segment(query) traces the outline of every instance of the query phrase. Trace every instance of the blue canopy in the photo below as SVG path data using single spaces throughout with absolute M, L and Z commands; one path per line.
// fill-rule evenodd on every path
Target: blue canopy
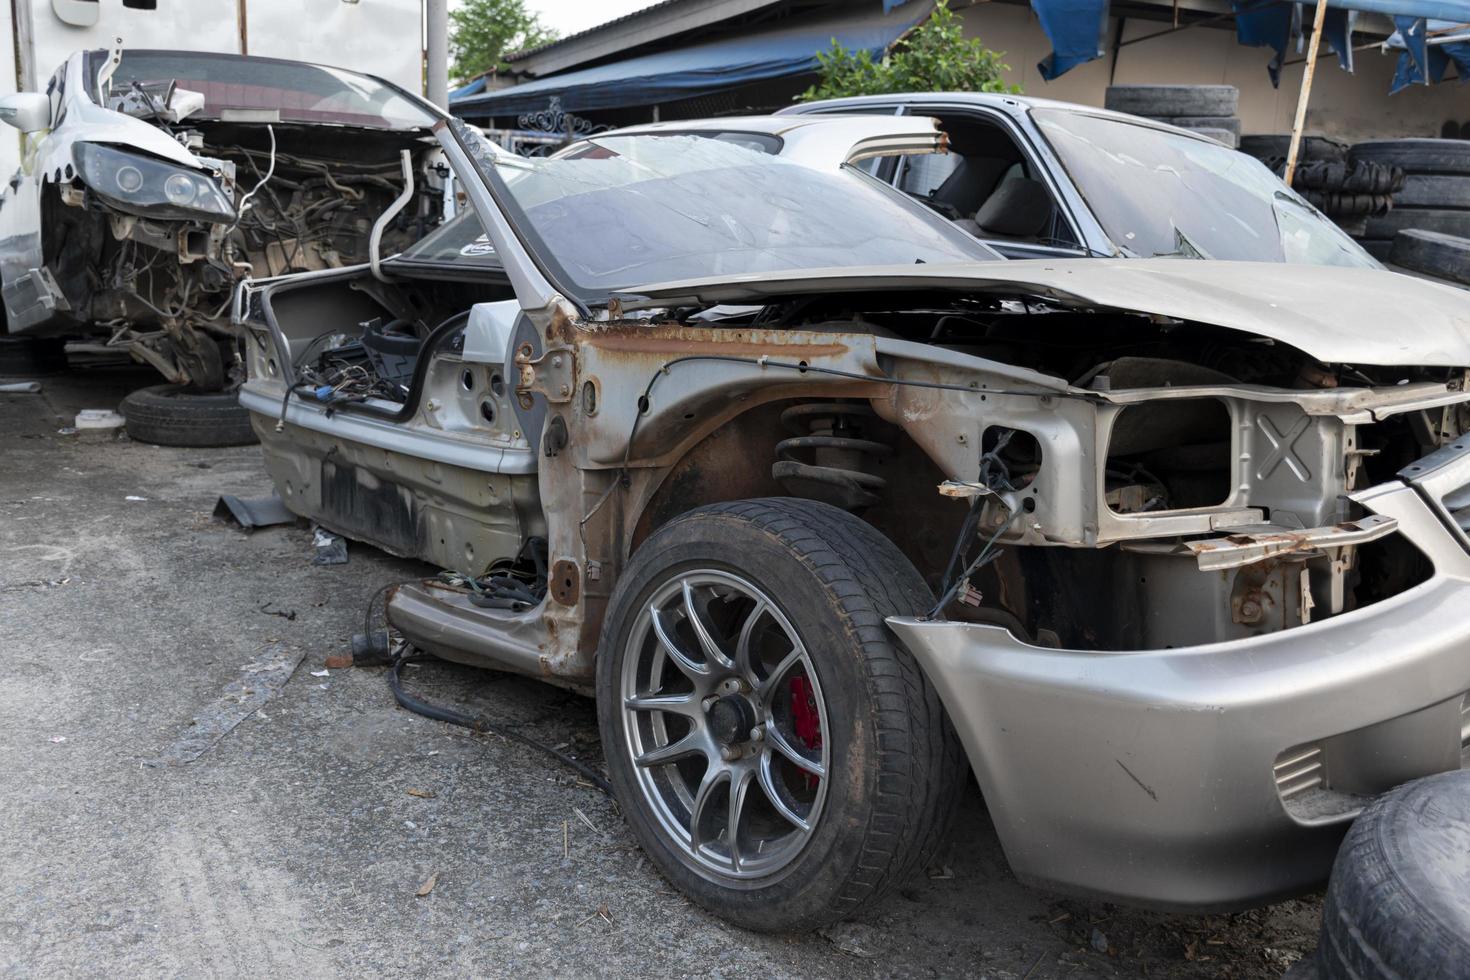
M 1352 71 L 1351 34 L 1357 12 L 1391 15 L 1411 43 L 1401 59 L 1393 91 L 1414 83 L 1440 80 L 1450 60 L 1459 65 L 1462 81 L 1470 77 L 1470 42 L 1433 48 L 1426 53 L 1422 42 L 1415 46 L 1408 24 L 1414 20 L 1422 37 L 1424 18 L 1470 23 L 1470 0 L 1329 0 L 1323 35 L 1345 69 Z M 1055 50 L 1037 67 L 1048 81 L 1075 66 L 1102 56 L 1105 48 L 1099 27 L 1107 24 L 1109 0 L 1029 0 Z M 1302 4 L 1275 0 L 1233 0 L 1238 40 L 1244 45 L 1271 48 L 1276 52 L 1268 67 L 1274 85 L 1279 83 L 1279 73 L 1288 47 L 1300 34 L 1304 8 L 1315 6 L 1314 0 Z
M 866 50 L 879 57 L 908 29 L 929 13 L 928 6 L 919 4 L 883 11 L 863 5 L 865 11 L 664 51 L 548 77 L 485 93 L 456 93 L 451 96 L 451 112 L 476 117 L 517 115 L 547 109 L 552 98 L 559 98 L 562 110 L 574 112 L 647 105 L 710 94 L 753 82 L 815 71 L 818 66 L 816 52 L 827 50 L 834 39 L 849 50 Z
M 485 76 L 479 76 L 469 83 L 449 93 L 450 102 L 459 99 L 485 91 L 487 87 L 487 80 Z

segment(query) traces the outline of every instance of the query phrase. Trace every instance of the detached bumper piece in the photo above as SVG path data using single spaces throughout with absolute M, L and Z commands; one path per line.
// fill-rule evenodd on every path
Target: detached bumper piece
M 1436 478 L 1428 488 L 1415 478 L 1387 484 L 1353 495 L 1371 517 L 1348 525 L 1283 535 L 1217 539 L 1196 550 L 1201 569 L 1230 568 L 1290 551 L 1357 544 L 1397 531 L 1429 558 L 1436 572 L 1430 579 L 1388 599 L 1310 624 L 1231 641 L 1174 649 L 1109 652 L 1049 649 L 1030 645 L 998 626 L 898 618 L 888 622 L 934 682 L 964 742 L 1009 861 L 1022 879 L 1064 890 L 1182 911 L 1239 908 L 1300 891 L 1325 879 L 1345 826 L 1372 798 L 1410 779 L 1459 768 L 1470 749 L 1470 632 L 1470 544 L 1443 500 L 1470 483 L 1470 451 L 1421 471 Z

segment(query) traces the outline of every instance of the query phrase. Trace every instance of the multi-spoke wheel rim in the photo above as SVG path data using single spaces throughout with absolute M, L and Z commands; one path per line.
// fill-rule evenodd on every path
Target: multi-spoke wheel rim
M 827 793 L 831 751 L 826 706 L 807 648 L 776 602 L 747 580 L 725 571 L 699 570 L 678 575 L 659 588 L 638 613 L 625 652 L 620 686 L 625 744 L 640 792 L 659 826 L 685 864 L 711 877 L 742 879 L 770 876 L 789 866 L 815 831 Z

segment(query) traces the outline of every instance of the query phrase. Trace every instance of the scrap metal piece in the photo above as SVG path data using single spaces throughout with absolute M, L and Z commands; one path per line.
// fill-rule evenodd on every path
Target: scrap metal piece
M 1185 545 L 1195 555 L 1200 571 L 1210 571 L 1240 567 L 1283 555 L 1363 544 L 1380 539 L 1397 530 L 1398 522 L 1395 518 L 1378 515 L 1371 515 L 1362 519 L 1325 527 L 1301 530 L 1251 534 L 1234 534 L 1221 538 L 1190 542 Z
M 31 381 L 26 382 L 6 383 L 0 385 L 0 394 L 13 394 L 40 393 L 43 389 L 39 382 Z
M 956 498 L 971 498 L 990 495 L 995 495 L 995 491 L 986 484 L 975 482 L 950 479 L 943 482 L 938 486 L 939 493 L 944 496 Z
M 348 563 L 347 540 L 343 537 L 318 526 L 313 528 L 313 554 L 311 560 L 311 565 L 339 565 Z
M 183 765 L 191 762 L 210 750 L 236 727 L 280 693 L 306 655 L 305 649 L 292 650 L 279 643 L 271 646 L 256 660 L 242 667 L 238 678 L 225 685 L 219 697 L 196 713 L 183 733 L 156 757 L 143 763 L 153 768 Z
M 293 523 L 297 516 L 287 509 L 281 497 L 274 494 L 268 497 L 243 499 L 232 495 L 220 495 L 212 514 L 213 519 L 225 523 L 234 523 L 246 532 L 258 528 Z

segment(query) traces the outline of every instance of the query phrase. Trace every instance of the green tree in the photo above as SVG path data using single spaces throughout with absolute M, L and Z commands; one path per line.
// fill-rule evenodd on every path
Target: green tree
M 820 67 L 820 80 L 798 97 L 798 102 L 861 95 L 903 92 L 970 91 L 1020 94 L 1020 86 L 1007 84 L 1002 76 L 1010 67 L 999 60 L 1004 54 L 987 49 L 979 39 L 965 38 L 960 20 L 948 6 L 948 0 L 938 0 L 930 17 L 901 38 L 881 60 L 875 61 L 868 50 L 851 51 L 833 39 L 831 49 L 816 54 Z
M 526 9 L 524 0 L 463 0 L 449 13 L 450 31 L 451 76 L 462 82 L 504 66 L 504 55 L 539 45 L 555 39 L 558 34 L 540 23 L 539 17 Z

